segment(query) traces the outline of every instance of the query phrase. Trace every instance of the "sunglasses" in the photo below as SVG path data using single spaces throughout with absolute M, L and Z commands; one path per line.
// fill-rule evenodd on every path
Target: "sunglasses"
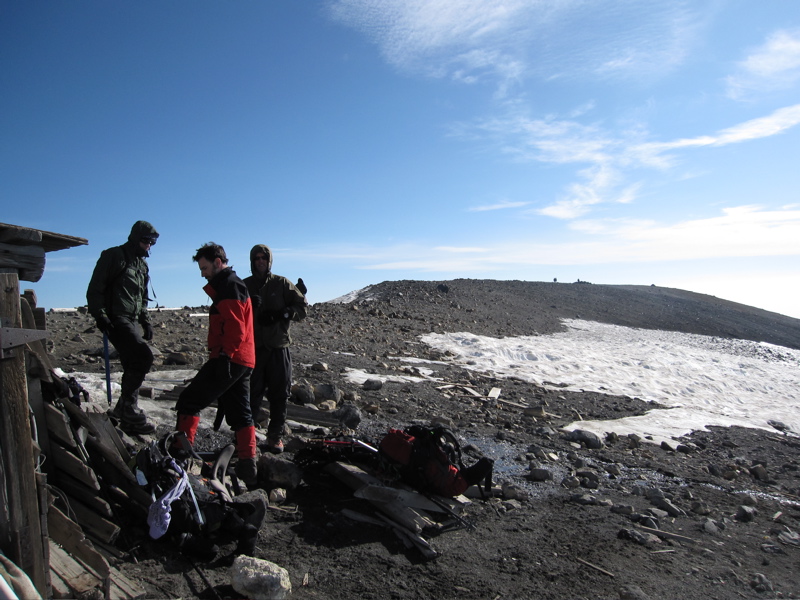
M 145 236 L 140 239 L 141 242 L 147 244 L 151 245 L 151 246 L 156 244 L 158 238 Z

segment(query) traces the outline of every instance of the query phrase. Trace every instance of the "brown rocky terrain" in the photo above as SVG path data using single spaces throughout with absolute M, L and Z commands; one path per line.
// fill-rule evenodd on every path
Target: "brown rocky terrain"
M 788 432 L 720 427 L 692 434 L 668 447 L 623 437 L 606 439 L 600 448 L 558 430 L 579 415 L 586 420 L 613 419 L 645 412 L 652 406 L 639 399 L 541 386 L 469 372 L 429 349 L 417 339 L 424 333 L 463 331 L 497 337 L 554 333 L 562 329 L 561 318 L 576 318 L 628 326 L 761 341 L 800 349 L 800 320 L 703 295 L 656 287 L 471 280 L 442 282 L 384 282 L 365 291 L 357 301 L 345 304 L 323 303 L 312 306 L 307 319 L 293 327 L 295 381 L 334 386 L 344 402 L 356 406 L 363 416 L 355 435 L 375 443 L 387 429 L 439 419 L 451 424 L 473 460 L 481 452 L 497 460 L 496 483 L 507 483 L 507 493 L 494 499 L 474 499 L 462 516 L 472 525 L 426 535 L 439 557 L 426 561 L 415 548 L 407 548 L 387 528 L 354 522 L 341 512 L 345 508 L 367 513 L 372 509 L 340 482 L 319 469 L 307 467 L 301 485 L 290 491 L 282 510 L 269 510 L 255 554 L 289 570 L 295 598 L 369 598 L 704 599 L 800 597 L 800 437 Z M 228 576 L 232 545 L 210 560 L 188 556 L 167 543 L 149 540 L 144 524 L 127 523 L 117 543 L 126 558 L 117 566 L 144 586 L 150 598 L 236 598 Z M 160 353 L 157 369 L 196 368 L 204 361 L 205 319 L 189 316 L 203 308 L 154 311 L 155 345 Z M 48 313 L 51 353 L 62 370 L 102 372 L 101 339 L 87 314 Z M 395 359 L 404 356 L 432 359 L 437 382 L 388 383 L 369 391 L 342 378 L 349 367 L 380 375 L 413 374 L 413 368 Z M 445 383 L 468 385 L 484 396 L 483 400 L 455 393 L 458 388 L 438 389 Z M 210 445 L 226 443 L 204 423 L 201 442 Z M 532 417 L 521 406 L 543 406 L 550 416 Z M 490 389 L 501 388 L 501 401 L 486 401 Z M 170 424 L 163 423 L 156 436 L 170 432 Z M 546 479 L 535 482 L 532 469 Z

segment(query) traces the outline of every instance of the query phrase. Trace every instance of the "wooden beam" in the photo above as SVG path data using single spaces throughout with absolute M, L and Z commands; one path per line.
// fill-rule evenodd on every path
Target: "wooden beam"
M 36 282 L 40 280 L 44 272 L 45 264 L 45 250 L 40 246 L 31 245 L 27 246 L 12 245 L 0 242 L 0 268 L 17 270 L 19 279 L 27 281 Z M 19 295 L 19 287 L 17 283 L 17 295 Z
M 11 480 L 7 483 L 9 523 L 0 523 L 0 549 L 28 575 L 39 592 L 44 596 L 47 590 L 47 578 L 42 541 L 40 514 L 36 484 L 33 444 L 29 418 L 29 411 L 24 351 L 20 348 L 14 351 L 13 356 L 0 360 L 0 449 L 7 465 L 15 467 L 6 471 L 6 475 Z M 0 321 L 3 327 L 21 327 L 19 280 L 16 274 L 0 273 Z

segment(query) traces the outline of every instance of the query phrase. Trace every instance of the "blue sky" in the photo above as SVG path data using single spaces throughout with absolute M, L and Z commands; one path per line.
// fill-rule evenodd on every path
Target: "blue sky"
M 49 254 L 44 278 L 32 287 L 45 307 L 82 306 L 93 265 L 104 248 L 124 242 L 135 220 L 150 220 L 162 234 L 148 261 L 159 305 L 204 305 L 203 281 L 190 256 L 209 239 L 224 245 L 238 274 L 249 275 L 248 248 L 264 242 L 275 251 L 274 272 L 307 282 L 310 302 L 325 301 L 383 280 L 475 278 L 657 285 L 703 292 L 800 318 L 800 3 L 784 1 L 522 0 L 138 1 L 134 2 L 9 0 L 0 7 L 0 221 L 87 238 L 90 245 Z

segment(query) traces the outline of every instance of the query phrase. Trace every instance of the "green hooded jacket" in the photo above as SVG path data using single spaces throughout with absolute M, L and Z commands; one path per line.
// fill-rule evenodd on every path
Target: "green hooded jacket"
M 132 227 L 128 240 L 125 244 L 104 250 L 98 259 L 87 290 L 88 311 L 96 319 L 103 315 L 112 320 L 116 317 L 122 317 L 142 323 L 150 322 L 147 310 L 148 297 L 147 290 L 149 279 L 149 268 L 145 258 L 149 255 L 139 244 L 142 237 L 148 236 L 157 238 L 159 234 L 151 224 L 145 221 L 137 221 Z
M 286 348 L 291 344 L 290 327 L 292 321 L 299 321 L 305 318 L 307 314 L 307 302 L 304 296 L 291 281 L 285 277 L 271 273 L 272 263 L 272 253 L 268 246 L 261 244 L 257 244 L 250 250 L 251 271 L 253 275 L 244 280 L 251 297 L 260 296 L 260 304 L 254 312 L 254 327 L 256 348 Z M 268 266 L 266 277 L 260 277 L 254 263 L 254 257 L 260 253 L 266 254 Z M 269 324 L 261 324 L 259 316 L 265 313 L 281 313 L 290 315 L 288 319 L 279 318 Z

